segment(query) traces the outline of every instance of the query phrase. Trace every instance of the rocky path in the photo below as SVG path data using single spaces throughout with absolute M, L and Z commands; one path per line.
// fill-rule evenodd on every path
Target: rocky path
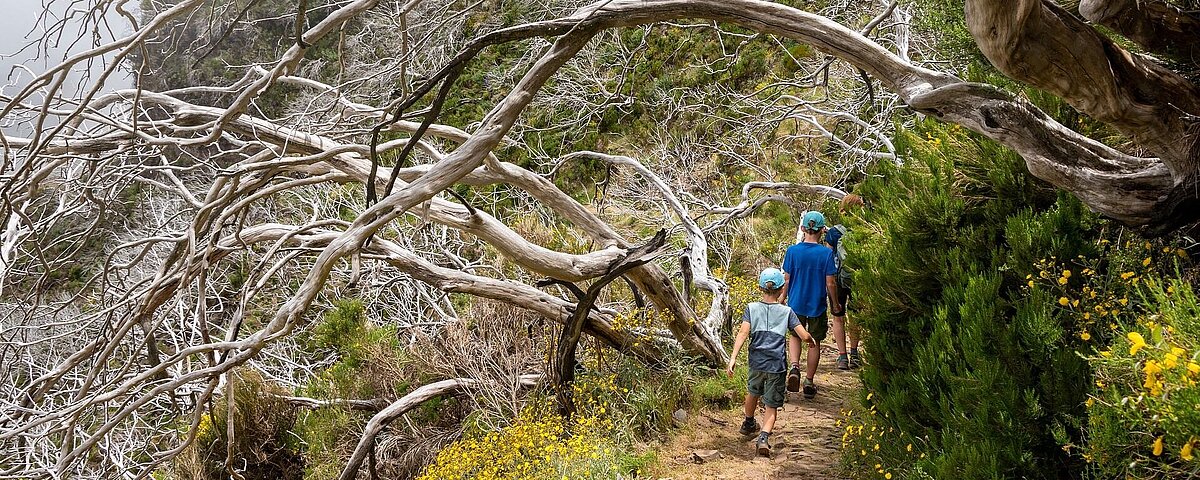
M 846 478 L 840 475 L 840 429 L 835 425 L 841 410 L 852 408 L 859 384 L 856 371 L 842 371 L 834 368 L 837 351 L 826 343 L 816 378 L 819 392 L 814 400 L 805 400 L 797 393 L 790 393 L 777 421 L 772 438 L 772 454 L 770 458 L 758 456 L 754 450 L 753 437 L 744 437 L 737 432 L 742 420 L 741 401 L 744 390 L 737 392 L 738 404 L 726 410 L 714 411 L 706 410 L 685 420 L 685 426 L 665 444 L 658 448 L 658 467 L 649 478 L 694 479 L 795 479 L 818 480 Z M 697 460 L 697 455 L 711 457 L 703 461 Z

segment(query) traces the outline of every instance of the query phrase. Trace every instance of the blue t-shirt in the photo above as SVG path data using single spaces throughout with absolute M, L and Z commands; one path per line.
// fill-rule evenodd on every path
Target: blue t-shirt
M 761 302 L 755 302 L 747 305 L 742 321 L 750 324 L 748 363 L 749 369 L 770 373 L 781 373 L 787 370 L 786 353 L 786 336 L 788 331 L 793 331 L 800 323 L 795 313 L 787 306 L 780 304 L 769 304 Z
M 826 246 L 816 243 L 802 242 L 787 248 L 782 270 L 788 277 L 787 303 L 797 315 L 808 317 L 817 317 L 826 311 L 828 294 L 826 286 L 826 276 L 837 275 L 834 251 Z

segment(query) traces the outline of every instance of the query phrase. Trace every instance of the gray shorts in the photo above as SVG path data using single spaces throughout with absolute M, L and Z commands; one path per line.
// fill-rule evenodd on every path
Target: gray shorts
M 751 369 L 749 373 L 747 388 L 749 394 L 757 397 L 761 397 L 763 404 L 768 407 L 778 408 L 783 406 L 785 399 L 786 372 L 774 373 L 769 373 Z

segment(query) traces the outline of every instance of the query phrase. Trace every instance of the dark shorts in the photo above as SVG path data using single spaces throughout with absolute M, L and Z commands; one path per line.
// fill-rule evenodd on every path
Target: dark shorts
M 839 287 L 838 290 L 837 299 L 839 310 L 845 312 L 851 296 L 852 290 L 848 288 Z
M 768 407 L 778 408 L 783 406 L 785 399 L 786 372 L 774 373 L 769 373 L 751 369 L 749 373 L 747 388 L 749 394 L 761 398 L 763 404 Z
M 817 343 L 822 342 L 827 336 L 829 329 L 829 325 L 827 313 L 823 313 L 818 316 L 814 317 L 798 316 L 800 322 Z

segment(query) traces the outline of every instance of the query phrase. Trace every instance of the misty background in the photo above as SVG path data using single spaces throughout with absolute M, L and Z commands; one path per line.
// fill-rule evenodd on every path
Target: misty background
M 75 3 L 63 0 L 4 0 L 0 15 L 0 72 L 2 76 L 0 92 L 4 97 L 3 103 L 6 107 L 10 99 L 28 85 L 32 79 L 57 65 L 70 55 L 87 50 L 129 34 L 132 30 L 127 20 L 113 13 L 103 18 L 108 27 L 101 30 L 99 36 L 93 36 L 94 22 L 86 9 L 94 2 Z M 77 99 L 107 66 L 111 56 L 103 62 L 83 63 L 74 68 L 63 86 L 63 96 Z M 26 136 L 31 135 L 35 114 L 29 113 L 7 120 L 0 127 L 6 135 Z M 129 68 L 123 66 L 105 82 L 103 92 L 133 86 Z M 61 34 L 54 35 L 47 41 L 42 40 L 43 35 L 60 22 L 65 22 Z M 137 15 L 137 2 L 128 2 L 124 8 Z M 30 101 L 41 102 L 45 97 L 36 94 Z M 48 122 L 43 128 L 53 127 Z

